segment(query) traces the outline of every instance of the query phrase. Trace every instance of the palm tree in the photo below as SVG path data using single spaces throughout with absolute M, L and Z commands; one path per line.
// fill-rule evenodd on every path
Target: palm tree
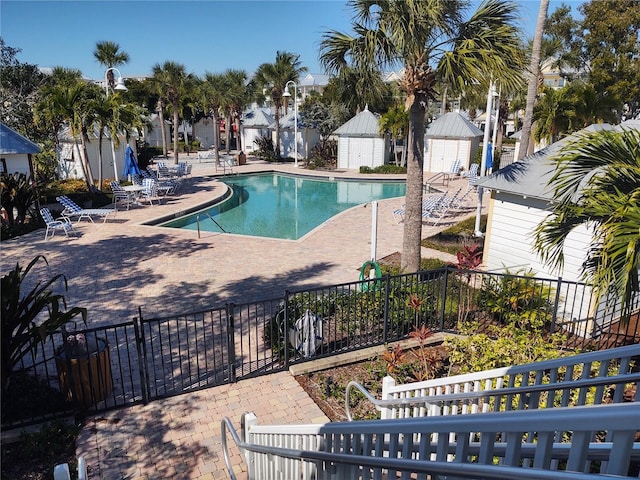
M 243 70 L 228 69 L 224 74 L 227 85 L 227 92 L 228 104 L 230 116 L 229 120 L 234 122 L 236 134 L 236 150 L 241 151 L 242 149 L 240 131 L 240 122 L 242 113 L 248 102 L 249 97 L 247 87 L 247 73 Z M 229 139 L 227 136 L 227 149 L 229 149 Z M 227 129 L 227 135 L 229 135 L 229 129 Z
M 216 165 L 220 163 L 219 150 L 220 142 L 219 135 L 220 115 L 222 110 L 222 106 L 225 102 L 226 88 L 225 78 L 223 74 L 214 74 L 207 72 L 203 82 L 200 86 L 199 94 L 201 98 L 201 102 L 205 111 L 212 115 L 213 119 L 214 139 L 216 159 Z
M 549 0 L 541 0 L 532 47 L 526 103 L 521 133 L 520 146 L 517 159 L 521 159 L 526 155 L 532 152 L 531 134 L 536 97 L 538 89 L 538 78 L 540 70 L 540 60 L 545 23 L 549 4 Z
M 90 114 L 89 101 L 91 97 L 89 93 L 90 85 L 80 80 L 72 81 L 69 72 L 63 72 L 66 80 L 61 82 L 52 82 L 41 89 L 40 101 L 35 110 L 36 122 L 52 125 L 56 130 L 66 122 L 69 126 L 70 132 L 73 138 L 74 147 L 81 162 L 86 183 L 89 189 L 94 189 L 93 177 L 87 155 L 86 144 L 87 140 L 86 131 L 86 122 Z
M 583 266 L 583 277 L 593 286 L 598 300 L 606 297 L 608 302 L 622 301 L 624 315 L 629 313 L 634 293 L 639 292 L 640 241 L 640 130 L 624 129 L 620 131 L 607 130 L 577 135 L 576 139 L 564 147 L 557 156 L 557 169 L 549 184 L 553 189 L 555 201 L 552 206 L 551 213 L 536 229 L 534 246 L 542 259 L 557 268 L 561 268 L 564 260 L 563 249 L 568 236 L 573 229 L 581 225 L 591 228 L 593 232 L 592 241 L 588 251 L 589 255 Z
M 129 55 L 125 52 L 120 50 L 120 47 L 118 43 L 109 41 L 101 41 L 96 44 L 96 48 L 93 53 L 96 60 L 107 69 L 113 68 L 126 63 L 129 61 Z M 107 70 L 107 80 L 109 88 L 113 89 L 115 87 L 115 83 L 113 70 Z
M 276 156 L 279 160 L 281 156 L 280 127 L 280 110 L 283 105 L 283 95 L 287 81 L 298 82 L 300 74 L 306 72 L 308 68 L 300 66 L 299 56 L 292 53 L 277 51 L 275 63 L 264 63 L 259 66 L 254 77 L 254 82 L 260 87 L 268 89 L 274 106 L 274 112 L 276 135 Z
M 408 129 L 409 117 L 406 111 L 402 105 L 396 105 L 380 117 L 379 129 L 383 132 L 389 132 L 394 142 L 394 146 L 393 150 L 394 156 L 394 163 L 397 163 L 395 148 L 395 140 L 400 139 L 405 143 L 406 137 L 406 133 Z M 401 163 L 404 167 L 406 160 L 406 149 L 403 149 Z
M 399 87 L 407 96 L 405 107 L 410 111 L 406 204 L 401 269 L 406 272 L 418 271 L 420 263 L 422 220 L 421 211 L 423 187 L 425 116 L 429 101 L 435 99 L 436 72 L 455 71 L 465 79 L 489 82 L 492 72 L 509 72 L 520 57 L 518 29 L 514 26 L 516 5 L 502 0 L 486 0 L 467 22 L 463 20 L 465 3 L 442 0 L 426 1 L 414 0 L 351 0 L 355 13 L 353 24 L 354 36 L 334 31 L 327 32 L 322 38 L 320 61 L 328 72 L 338 72 L 352 64 L 357 71 L 371 71 L 386 67 L 393 67 L 402 61 L 404 65 L 404 75 Z M 431 65 L 438 65 L 435 72 Z
M 550 87 L 545 87 L 542 91 L 537 102 L 534 107 L 533 123 L 534 127 L 533 136 L 535 140 L 539 142 L 544 140 L 549 145 L 559 140 L 562 135 L 572 131 L 572 123 L 576 114 L 572 96 L 568 87 L 558 89 L 554 89 Z
M 187 74 L 184 65 L 169 61 L 162 65 L 158 64 L 154 65 L 152 69 L 153 75 L 151 79 L 155 92 L 159 94 L 161 98 L 167 101 L 173 112 L 173 146 L 174 162 L 177 164 L 179 160 L 179 154 L 178 145 L 179 141 L 178 130 L 179 122 L 182 111 L 182 106 L 181 99 L 185 97 L 190 90 L 194 77 L 192 74 Z M 163 118 L 161 117 L 161 125 L 163 125 Z

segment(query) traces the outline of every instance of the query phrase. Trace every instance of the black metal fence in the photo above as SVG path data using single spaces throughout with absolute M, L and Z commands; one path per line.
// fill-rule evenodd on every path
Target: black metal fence
M 28 415 L 19 415 L 12 405 L 3 409 L 3 429 L 72 413 L 85 412 L 94 413 L 150 401 L 286 369 L 292 364 L 403 339 L 416 327 L 424 325 L 435 331 L 457 333 L 463 323 L 472 322 L 479 328 L 487 324 L 504 324 L 515 318 L 530 318 L 532 311 L 547 333 L 563 333 L 564 347 L 569 349 L 602 348 L 638 342 L 637 319 L 620 324 L 620 311 L 594 308 L 590 291 L 584 284 L 556 279 L 541 279 L 528 276 L 465 271 L 447 268 L 407 275 L 391 276 L 312 289 L 285 292 L 284 297 L 242 304 L 227 304 L 222 307 L 159 318 L 145 318 L 142 311 L 132 321 L 75 332 L 88 345 L 95 346 L 89 353 L 72 354 L 61 333 L 50 335 L 42 349 L 25 362 L 15 376 L 16 382 L 37 379 L 41 388 L 48 389 L 45 405 L 29 408 Z M 640 308 L 640 302 L 636 302 L 634 312 Z

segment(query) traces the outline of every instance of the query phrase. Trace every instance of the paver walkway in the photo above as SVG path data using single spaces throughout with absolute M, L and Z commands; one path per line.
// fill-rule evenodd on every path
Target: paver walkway
M 170 198 L 162 205 L 140 207 L 118 212 L 116 218 L 104 224 L 79 223 L 80 237 L 69 239 L 58 235 L 45 243 L 42 230 L 3 243 L 0 265 L 4 273 L 18 262 L 25 265 L 38 254 L 46 256 L 49 266 L 39 265 L 32 278 L 62 273 L 68 278 L 67 304 L 89 308 L 89 325 L 111 324 L 134 317 L 141 306 L 146 317 L 211 308 L 229 302 L 254 301 L 281 296 L 285 289 L 323 286 L 358 280 L 360 265 L 370 257 L 371 208 L 355 207 L 332 218 L 299 241 L 278 240 L 226 234 L 204 233 L 198 238 L 197 232 L 162 228 L 141 224 L 151 218 L 178 214 L 221 195 L 227 187 L 216 178 L 214 165 L 194 163 L 192 184 L 179 195 Z M 220 444 L 220 421 L 224 415 L 231 418 L 237 429 L 240 413 L 253 410 L 261 423 L 305 423 L 327 421 L 324 416 L 289 373 L 279 373 L 137 406 L 107 413 L 89 420 L 78 441 L 78 453 L 86 456 L 91 470 L 90 479 L 227 479 Z M 393 220 L 392 211 L 403 203 L 403 198 L 379 201 L 377 259 L 402 250 L 403 226 Z M 320 172 L 294 168 L 290 165 L 273 165 L 250 160 L 247 165 L 233 168 L 238 173 L 276 170 L 336 177 L 358 177 L 358 172 Z M 423 236 L 430 236 L 462 217 L 444 219 L 437 227 L 425 226 Z M 233 470 L 242 471 L 244 464 L 234 446 Z M 460 179 L 451 182 L 448 188 L 452 192 L 461 186 L 466 187 L 466 180 Z M 432 251 L 422 255 L 454 259 L 450 256 Z M 197 162 L 193 155 L 188 162 Z M 465 214 L 474 215 L 474 209 Z

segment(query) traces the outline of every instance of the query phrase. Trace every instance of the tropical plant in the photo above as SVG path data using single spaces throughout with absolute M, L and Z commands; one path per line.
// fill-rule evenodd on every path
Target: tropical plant
M 153 73 L 150 80 L 155 92 L 159 95 L 162 100 L 159 105 L 159 111 L 161 111 L 165 100 L 173 112 L 173 155 L 175 164 L 179 163 L 179 136 L 178 128 L 183 105 L 181 101 L 188 93 L 193 83 L 195 77 L 191 74 L 187 74 L 185 66 L 174 62 L 168 61 L 163 64 L 155 64 L 152 69 Z M 163 125 L 164 120 L 161 114 L 161 125 Z
M 224 74 L 224 78 L 226 86 L 226 93 L 223 108 L 227 115 L 226 146 L 228 153 L 231 145 L 230 135 L 232 130 L 231 126 L 235 124 L 236 138 L 236 149 L 240 151 L 243 147 L 240 143 L 240 120 L 243 112 L 248 102 L 249 95 L 246 83 L 247 79 L 247 73 L 243 70 L 228 69 Z
M 576 115 L 574 102 L 569 87 L 565 87 L 560 89 L 556 89 L 549 87 L 544 87 L 540 93 L 537 102 L 534 107 L 533 121 L 534 121 L 533 137 L 537 142 L 545 141 L 547 145 L 554 143 L 567 133 L 572 131 L 573 121 Z
M 75 150 L 83 168 L 83 174 L 88 187 L 93 189 L 93 176 L 87 156 L 86 144 L 88 140 L 87 133 L 87 122 L 91 115 L 90 99 L 95 98 L 96 87 L 81 80 L 78 71 L 58 68 L 52 73 L 52 78 L 57 80 L 42 87 L 41 92 L 41 100 L 36 107 L 35 116 L 36 120 L 54 129 L 57 136 L 60 127 L 66 122 L 73 140 Z
M 102 41 L 97 43 L 93 54 L 95 59 L 107 69 L 106 77 L 109 88 L 113 89 L 115 85 L 113 68 L 126 63 L 129 61 L 129 55 L 125 52 L 120 50 L 120 47 L 118 43 L 110 41 Z
M 435 99 L 437 78 L 451 78 L 453 72 L 467 82 L 478 81 L 487 84 L 494 78 L 501 77 L 506 82 L 518 77 L 522 58 L 518 30 L 515 26 L 515 5 L 501 0 L 485 0 L 466 22 L 462 19 L 467 3 L 442 0 L 433 2 L 397 0 L 354 0 L 349 4 L 354 8 L 353 35 L 332 31 L 327 32 L 322 39 L 320 60 L 326 71 L 339 72 L 346 68 L 355 69 L 358 73 L 373 72 L 380 74 L 380 69 L 404 62 L 404 75 L 399 88 L 406 96 L 405 108 L 410 112 L 409 128 L 406 206 L 402 255 L 402 269 L 406 272 L 413 272 L 419 269 L 422 222 L 421 212 L 423 188 L 425 118 L 429 102 Z
M 219 149 L 220 145 L 220 128 L 219 130 L 221 115 L 223 108 L 223 104 L 227 103 L 226 98 L 226 93 L 225 76 L 222 74 L 214 74 L 207 72 L 203 81 L 199 86 L 198 92 L 203 110 L 213 117 L 213 127 L 216 161 L 218 165 L 220 161 Z
M 28 214 L 34 211 L 34 206 L 37 197 L 36 195 L 35 184 L 32 178 L 25 175 L 17 172 L 10 175 L 3 173 L 0 177 L 0 205 L 4 209 L 5 215 L 1 220 L 9 225 L 20 224 L 24 224 Z M 15 210 L 17 215 L 13 214 Z
M 578 134 L 564 146 L 555 158 L 557 165 L 556 170 L 549 183 L 553 190 L 554 199 L 549 216 L 535 230 L 534 247 L 543 260 L 559 270 L 564 264 L 564 247 L 570 233 L 578 226 L 588 227 L 593 233 L 592 240 L 587 250 L 588 256 L 582 267 L 583 279 L 593 286 L 598 300 L 606 298 L 609 303 L 622 302 L 624 315 L 629 313 L 634 293 L 640 291 L 638 273 L 640 265 L 640 168 L 640 129 L 623 129 L 617 132 L 608 130 Z
M 86 323 L 86 309 L 78 306 L 66 311 L 66 302 L 63 295 L 53 293 L 52 287 L 57 281 L 62 281 L 66 290 L 67 286 L 66 277 L 60 273 L 43 282 L 39 281 L 27 292 L 22 292 L 25 285 L 25 279 L 37 262 L 42 260 L 48 265 L 45 257 L 38 255 L 23 269 L 18 262 L 14 269 L 1 278 L 1 303 L 0 307 L 1 317 L 1 354 L 2 393 L 4 399 L 10 385 L 10 380 L 15 367 L 19 365 L 23 358 L 30 353 L 36 354 L 39 347 L 44 345 L 46 338 L 68 322 L 80 315 Z
M 259 66 L 255 74 L 253 81 L 257 86 L 269 91 L 274 108 L 275 129 L 276 143 L 276 158 L 280 160 L 281 156 L 280 121 L 281 109 L 284 105 L 283 96 L 287 82 L 292 81 L 297 84 L 300 74 L 307 71 L 306 67 L 301 66 L 299 56 L 288 52 L 278 51 L 276 54 L 276 59 L 274 63 L 264 63 Z

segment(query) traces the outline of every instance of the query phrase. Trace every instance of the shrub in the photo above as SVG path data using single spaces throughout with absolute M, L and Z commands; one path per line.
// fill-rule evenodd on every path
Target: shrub
M 306 167 L 310 169 L 329 168 L 335 168 L 337 160 L 337 142 L 333 140 L 326 140 L 314 146 L 311 152 L 311 158 Z
M 266 136 L 262 137 L 259 137 L 254 140 L 254 142 L 258 148 L 254 153 L 255 156 L 269 162 L 277 160 L 277 157 L 274 143 L 271 137 Z
M 3 401 L 6 397 L 14 369 L 26 355 L 37 351 L 39 347 L 43 345 L 48 335 L 54 332 L 63 325 L 79 315 L 86 321 L 86 308 L 75 307 L 67 311 L 63 311 L 61 307 L 67 308 L 63 294 L 54 294 L 51 287 L 55 282 L 62 281 L 66 290 L 66 279 L 61 273 L 43 282 L 39 282 L 25 294 L 22 290 L 24 280 L 36 263 L 41 260 L 48 264 L 45 258 L 39 255 L 32 260 L 24 270 L 17 262 L 13 270 L 1 278 L 1 319 L 0 340 L 1 346 L 0 355 L 2 360 L 1 365 Z M 46 310 L 48 314 L 44 318 L 40 317 Z
M 4 210 L 4 214 L 1 221 L 9 225 L 20 225 L 24 224 L 28 215 L 32 217 L 36 216 L 34 208 L 36 199 L 35 189 L 36 185 L 32 178 L 22 173 L 16 173 L 12 174 L 2 174 L 0 177 L 0 204 Z M 14 210 L 18 213 L 14 215 Z
M 398 166 L 393 164 L 385 164 L 373 168 L 366 166 L 361 166 L 359 170 L 360 174 L 370 174 L 374 173 L 379 174 L 407 174 L 407 167 Z

